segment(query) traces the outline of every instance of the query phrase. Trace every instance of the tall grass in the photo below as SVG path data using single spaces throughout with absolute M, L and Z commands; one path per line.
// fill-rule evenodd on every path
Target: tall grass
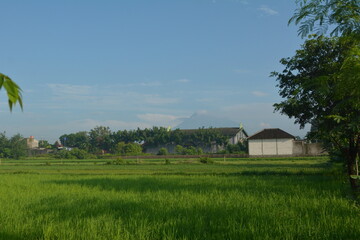
M 80 174 L 76 174 L 77 164 L 64 167 L 56 166 L 27 166 L 25 173 L 18 165 L 13 172 L 8 165 L 8 173 L 0 174 L 0 239 L 357 239 L 360 234 L 360 212 L 348 194 L 348 184 L 343 182 L 341 178 L 329 174 L 328 167 L 321 162 L 317 166 L 313 161 L 306 167 L 304 162 L 299 169 L 295 163 L 291 168 L 291 161 L 287 163 L 285 170 L 269 161 L 262 167 L 251 166 L 248 168 L 234 164 L 226 165 L 215 164 L 209 165 L 145 165 L 123 166 L 91 165 L 81 168 Z M 141 171 L 133 173 L 137 166 Z M 192 172 L 192 167 L 199 168 Z

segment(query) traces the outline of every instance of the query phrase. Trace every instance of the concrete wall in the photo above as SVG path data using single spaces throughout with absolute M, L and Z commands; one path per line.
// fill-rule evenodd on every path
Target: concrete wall
M 307 143 L 306 146 L 306 153 L 309 155 L 316 155 L 327 154 L 327 153 L 323 148 L 322 144 L 320 143 Z
M 255 155 L 263 155 L 262 144 L 262 140 L 249 140 L 248 142 L 249 154 L 250 156 Z
M 293 140 L 291 139 L 261 139 L 257 140 L 249 140 L 249 156 L 254 155 L 252 156 L 261 155 L 292 155 L 293 153 Z
M 294 141 L 293 144 L 293 154 L 296 155 L 301 155 L 306 154 L 306 147 L 304 142 L 302 141 Z

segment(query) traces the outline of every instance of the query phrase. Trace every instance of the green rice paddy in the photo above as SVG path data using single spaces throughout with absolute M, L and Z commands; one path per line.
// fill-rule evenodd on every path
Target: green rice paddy
M 0 239 L 169 239 L 360 239 L 360 210 L 352 199 L 347 181 L 327 158 L 253 159 L 244 159 L 215 159 L 215 164 L 201 164 L 197 159 L 170 159 L 170 164 L 165 164 L 164 159 L 98 160 L 29 160 L 15 161 L 2 160 L 0 167 Z

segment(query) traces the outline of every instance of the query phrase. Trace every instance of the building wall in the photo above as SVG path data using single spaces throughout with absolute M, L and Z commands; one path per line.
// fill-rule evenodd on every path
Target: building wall
M 242 142 L 246 140 L 246 137 L 243 131 L 239 131 L 235 136 L 230 138 L 229 141 L 230 144 L 237 144 L 238 142 Z
M 248 143 L 249 153 L 250 157 L 252 155 L 263 155 L 262 144 L 262 140 L 249 140 Z
M 278 153 L 278 155 L 292 155 L 293 153 L 293 144 L 294 140 L 292 139 L 277 139 Z
M 301 155 L 306 154 L 306 147 L 303 141 L 294 141 L 293 146 L 293 154 L 296 155 Z
M 293 156 L 306 155 L 313 156 L 327 154 L 322 147 L 321 143 L 307 143 L 303 141 L 295 141 L 291 139 L 261 139 L 257 140 L 249 140 L 249 156 L 261 156 L 266 155 L 266 156 L 289 155 L 295 155 Z
M 292 155 L 293 153 L 293 139 L 259 139 L 257 140 L 249 140 L 249 156 L 254 155 L 252 156 L 261 155 Z
M 39 141 L 33 138 L 26 138 L 26 143 L 28 148 L 32 149 L 34 148 L 38 148 L 39 146 Z

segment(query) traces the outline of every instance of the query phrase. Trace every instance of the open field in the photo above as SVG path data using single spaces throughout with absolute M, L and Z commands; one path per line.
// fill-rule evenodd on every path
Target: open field
M 170 160 L 170 164 L 165 164 L 164 159 L 145 160 L 141 159 L 120 161 L 106 160 L 30 160 L 14 161 L 2 160 L 0 167 L 0 239 L 242 239 L 357 239 L 360 235 L 360 211 L 350 197 L 348 183 L 326 158 L 302 158 L 280 159 L 215 159 L 215 164 L 201 164 L 196 159 Z

